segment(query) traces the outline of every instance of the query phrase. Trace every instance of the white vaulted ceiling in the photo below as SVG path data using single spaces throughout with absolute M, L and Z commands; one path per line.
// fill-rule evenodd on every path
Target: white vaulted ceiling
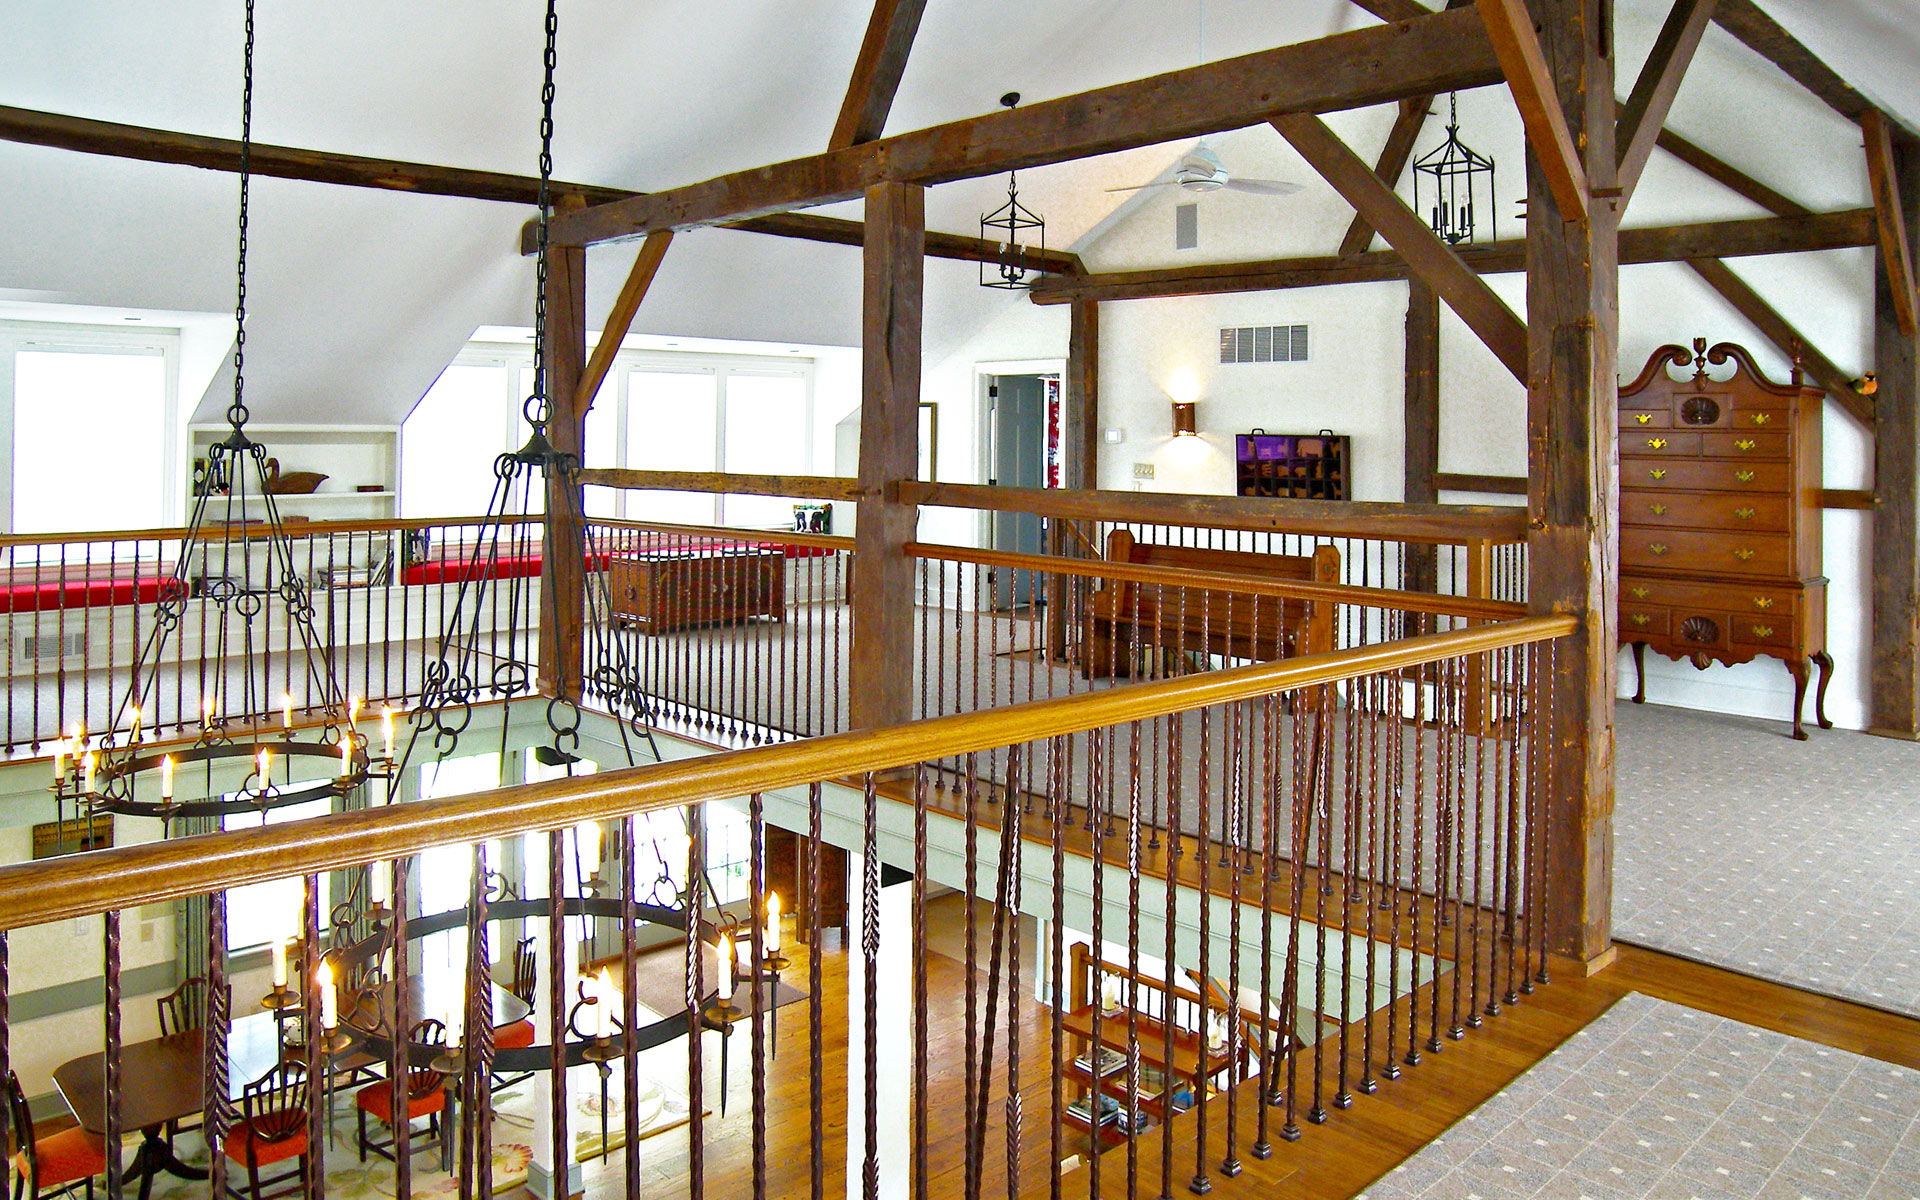
M 477 326 L 530 323 L 531 267 L 515 250 L 524 208 L 268 179 L 254 184 L 248 394 L 268 421 L 398 421 Z M 742 0 L 700 5 L 664 0 L 562 0 L 555 173 L 574 181 L 652 191 L 823 149 L 869 14 L 867 0 Z M 259 0 L 254 134 L 262 142 L 526 174 L 535 167 L 541 5 L 535 0 L 465 0 L 457 4 Z M 225 174 L 0 143 L 0 299 L 217 314 L 232 308 L 236 178 Z M 1205 0 L 1203 53 L 1199 0 L 931 0 L 888 127 L 894 132 L 988 112 L 1008 89 L 1038 100 L 1373 23 L 1349 0 Z M 179 0 L 162 6 L 71 0 L 11 6 L 0 48 L 0 104 L 211 135 L 238 135 L 240 0 Z M 852 345 L 859 335 L 858 250 L 709 230 L 676 242 L 636 331 Z M 1675 108 L 1675 127 L 1807 203 L 1859 202 L 1865 193 L 1843 122 L 1715 29 Z M 1762 0 L 1763 5 L 1877 101 L 1920 126 L 1920 50 L 1892 0 Z M 1343 208 L 1269 130 L 1251 129 L 1212 140 L 1239 172 L 1313 184 L 1294 207 L 1215 204 L 1234 254 L 1324 253 L 1345 223 Z M 1089 237 L 1126 197 L 1103 189 L 1155 177 L 1185 146 L 1163 146 L 1022 173 L 1022 197 L 1048 217 L 1050 245 L 1080 244 L 1096 261 L 1143 265 L 1160 252 Z M 929 269 L 929 354 L 939 354 L 1023 298 L 973 288 L 972 268 L 940 263 Z M 966 233 L 1005 193 L 999 177 L 937 187 L 928 200 L 932 227 Z M 1637 64 L 1666 10 L 1664 0 L 1621 3 L 1623 77 Z M 633 249 L 594 251 L 590 312 L 604 313 Z M 1480 93 L 1500 153 L 1519 179 L 1517 130 L 1499 93 Z M 1342 115 L 1334 124 L 1370 157 L 1390 117 L 1383 111 Z

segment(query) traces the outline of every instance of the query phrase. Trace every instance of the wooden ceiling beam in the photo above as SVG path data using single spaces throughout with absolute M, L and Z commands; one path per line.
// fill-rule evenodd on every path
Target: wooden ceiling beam
M 1831 395 L 1853 416 L 1870 430 L 1874 424 L 1874 404 L 1871 398 L 1859 394 L 1852 385 L 1851 378 L 1815 347 L 1789 322 L 1723 262 L 1712 257 L 1689 260 L 1688 265 L 1738 312 L 1765 335 L 1786 356 L 1797 359 L 1808 375 Z
M 876 0 L 841 109 L 829 142 L 829 149 L 838 149 L 879 139 L 904 72 L 927 0 Z
M 556 223 L 554 233 L 561 244 L 588 244 L 633 238 L 661 228 L 690 228 L 855 198 L 881 181 L 930 185 L 1093 156 L 1244 127 L 1290 111 L 1331 111 L 1394 102 L 1408 97 L 1499 83 L 1501 69 L 1482 23 L 1471 12 L 1435 12 L 1414 21 L 1353 31 L 885 138 L 866 144 L 743 171 L 668 191 L 605 204 Z
M 1667 129 L 1662 129 L 1655 142 L 1659 148 L 1745 198 L 1779 216 L 1792 217 L 1811 216 L 1812 211 L 1760 182 L 1696 144 Z
M 1916 336 L 1916 310 L 1920 305 L 1916 302 L 1914 268 L 1903 204 L 1895 171 L 1891 129 L 1879 109 L 1867 108 L 1861 115 L 1870 186 L 1876 212 L 1881 267 L 1886 274 L 1898 328 L 1903 336 L 1910 338 Z
M 583 414 L 590 409 L 639 308 L 656 274 L 674 234 L 670 230 L 649 236 L 643 241 L 632 267 L 618 294 L 579 382 L 575 398 L 575 410 Z
M 1348 258 L 1322 256 L 1095 274 L 1045 280 L 1034 288 L 1030 297 L 1037 304 L 1066 303 L 1075 299 L 1126 300 L 1404 280 L 1410 276 L 1407 262 L 1399 253 L 1373 250 Z M 1872 245 L 1875 237 L 1874 213 L 1869 208 L 1788 218 L 1774 217 L 1621 230 L 1618 254 L 1623 265 L 1803 252 Z M 1511 240 L 1487 245 L 1455 248 L 1462 262 L 1480 274 L 1514 273 L 1524 269 L 1525 241 Z
M 1429 14 L 1433 11 L 1415 0 L 1353 0 L 1354 4 L 1383 21 L 1391 23 L 1416 19 Z
M 1528 142 L 1540 162 L 1560 213 L 1570 222 L 1587 218 L 1589 183 L 1581 154 L 1573 139 L 1552 78 L 1526 0 L 1476 0 L 1478 8 L 1522 118 Z
M 1620 204 L 1624 210 L 1655 147 L 1680 86 L 1716 5 L 1716 0 L 1676 0 L 1618 118 L 1616 133 L 1618 172 L 1616 183 L 1621 190 Z
M 1523 384 L 1528 378 L 1527 333 L 1525 325 L 1490 287 L 1405 203 L 1391 187 L 1333 133 L 1318 116 L 1308 113 L 1287 113 L 1273 119 L 1272 124 L 1315 169 L 1400 253 L 1412 272 L 1444 300 Z
M 1713 21 L 1842 115 L 1856 122 L 1871 105 L 1865 98 L 1768 15 L 1752 0 L 1720 0 Z
M 1404 100 L 1375 166 L 1375 174 L 1390 188 L 1395 188 L 1411 157 L 1418 137 L 1432 108 L 1434 97 L 1429 95 Z M 1364 215 L 1357 212 L 1341 242 L 1338 253 L 1342 257 L 1350 257 L 1368 250 L 1376 231 Z
M 538 199 L 538 178 L 532 177 L 254 143 L 250 169 L 260 176 L 532 206 Z M 237 173 L 241 146 L 237 140 L 176 132 L 0 105 L 0 140 L 70 151 Z M 783 213 L 731 223 L 725 227 L 782 237 L 856 246 L 863 244 L 862 222 L 803 213 Z M 969 261 L 994 261 L 995 247 L 973 236 L 928 233 L 928 256 Z M 556 198 L 575 194 L 590 205 L 628 199 L 639 192 L 556 180 L 551 187 Z M 1040 260 L 1042 271 L 1076 274 L 1083 270 L 1075 254 L 1049 251 Z

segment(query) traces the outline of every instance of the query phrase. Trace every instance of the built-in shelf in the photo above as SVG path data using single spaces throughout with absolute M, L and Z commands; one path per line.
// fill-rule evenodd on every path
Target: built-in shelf
M 399 427 L 375 425 L 303 425 L 254 423 L 247 426 L 249 435 L 266 447 L 267 455 L 278 461 L 282 474 L 310 471 L 327 475 L 316 492 L 275 494 L 275 502 L 283 513 L 315 519 L 374 519 L 398 516 Z M 196 464 L 207 457 L 210 447 L 231 432 L 225 424 L 197 425 L 191 428 L 188 480 L 194 479 Z M 353 490 L 363 485 L 379 485 L 379 491 L 364 492 Z

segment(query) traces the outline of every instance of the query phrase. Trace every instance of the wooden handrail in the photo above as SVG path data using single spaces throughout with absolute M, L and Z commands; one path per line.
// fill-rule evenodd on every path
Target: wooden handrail
M 470 527 L 484 524 L 490 519 L 483 516 L 448 518 L 382 518 L 286 523 L 282 527 L 290 539 L 350 533 L 396 531 L 450 527 Z M 24 546 L 183 540 L 187 535 L 186 527 L 159 527 L 116 531 L 92 531 L 37 535 L 0 534 L 0 548 Z M 267 530 L 263 523 L 229 535 L 224 533 L 224 522 L 202 530 L 200 536 L 203 541 L 247 540 L 263 536 Z M 543 516 L 535 514 L 499 518 L 501 525 L 541 524 Z
M 777 529 L 756 530 L 752 528 L 687 525 L 595 517 L 588 517 L 589 529 L 608 529 L 652 532 L 746 542 L 755 541 L 850 552 L 854 550 L 855 540 L 849 536 L 803 533 Z
M 856 478 L 836 476 L 743 474 L 735 473 L 596 468 L 579 471 L 579 479 L 582 484 L 628 490 L 666 490 L 778 497 L 795 497 L 856 502 L 865 495 Z
M 409 857 L 429 848 L 505 837 L 837 779 L 1213 706 L 1565 636 L 1579 628 L 1575 616 L 1536 617 L 1356 648 L 853 732 L 445 798 L 426 800 L 0 867 L 0 931 L 292 876 L 348 868 L 376 860 Z
M 916 505 L 1030 513 L 1048 517 L 1364 538 L 1431 544 L 1463 544 L 1477 539 L 1510 544 L 1526 539 L 1526 511 L 1520 507 L 1385 503 L 1188 494 L 1081 490 L 911 482 L 898 485 L 902 502 Z
M 1465 618 L 1504 621 L 1526 616 L 1526 604 L 1441 594 L 1334 584 L 1094 559 L 1088 560 L 918 542 L 906 545 L 906 553 L 926 559 L 1035 570 L 1042 573 L 1128 581 L 1174 587 L 1360 605 L 1388 610 L 1417 612 Z

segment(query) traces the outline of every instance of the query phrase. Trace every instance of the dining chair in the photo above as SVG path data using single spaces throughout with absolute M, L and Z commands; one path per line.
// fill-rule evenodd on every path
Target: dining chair
M 205 1028 L 207 992 L 207 980 L 200 976 L 185 978 L 172 992 L 155 999 L 161 1036 L 169 1036 Z M 176 1120 L 167 1121 L 164 1138 L 171 1149 L 177 1133 L 199 1128 L 201 1123 L 198 1119 Z
M 410 1065 L 405 1076 L 406 1108 L 402 1119 L 410 1123 L 424 1116 L 429 1119 L 429 1134 L 435 1138 L 444 1138 L 445 1123 L 441 1120 L 446 1108 L 445 1074 L 428 1066 Z M 355 1095 L 358 1125 L 357 1140 L 361 1162 L 365 1162 L 369 1150 L 389 1159 L 393 1158 L 394 1141 L 377 1143 L 370 1140 L 368 1132 L 369 1116 L 393 1128 L 395 1124 L 394 1081 L 388 1078 L 361 1088 Z M 409 1038 L 409 1064 L 420 1059 L 419 1048 L 442 1049 L 446 1046 L 446 1028 L 443 1022 L 429 1017 L 415 1025 Z
M 88 1200 L 94 1196 L 93 1180 L 106 1172 L 103 1139 L 76 1126 L 40 1139 L 33 1136 L 33 1121 L 24 1093 L 16 1075 L 10 1071 L 6 1076 L 7 1104 L 20 1149 L 12 1158 L 16 1181 L 13 1193 L 14 1200 L 38 1200 L 41 1196 L 69 1193 L 83 1184 Z
M 310 1090 L 306 1064 L 294 1059 L 285 1059 L 243 1089 L 240 1121 L 227 1134 L 222 1145 L 226 1157 L 246 1166 L 248 1190 L 243 1194 L 229 1186 L 230 1193 L 262 1200 L 304 1192 L 308 1171 L 308 1131 Z M 297 1169 L 263 1179 L 260 1169 L 297 1158 Z M 292 1186 L 271 1193 L 262 1189 L 290 1182 Z
M 520 940 L 514 952 L 514 974 L 508 988 L 509 992 L 529 1006 L 533 1006 L 538 985 L 537 960 L 534 937 Z M 508 1025 L 495 1027 L 492 1035 L 495 1050 L 532 1047 L 538 1040 L 533 1018 L 529 1016 Z M 492 1090 L 497 1090 L 514 1085 L 531 1077 L 531 1072 L 510 1076 L 495 1072 L 492 1081 Z

